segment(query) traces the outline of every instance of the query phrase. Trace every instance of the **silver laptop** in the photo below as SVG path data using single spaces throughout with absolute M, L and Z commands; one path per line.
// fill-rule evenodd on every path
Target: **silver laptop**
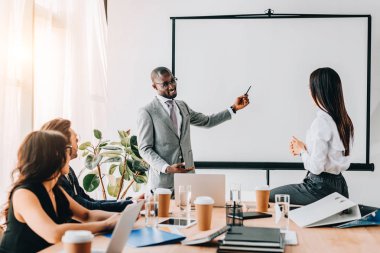
M 196 197 L 201 196 L 208 196 L 213 198 L 215 202 L 214 207 L 225 207 L 225 175 L 221 174 L 198 174 L 176 173 L 174 176 L 175 199 L 177 206 L 179 203 L 178 185 L 191 185 L 191 203 L 193 204 Z
M 123 250 L 128 240 L 130 233 L 137 218 L 144 202 L 145 201 L 141 201 L 135 204 L 128 205 L 122 213 L 120 218 L 118 222 L 113 231 L 111 239 L 106 250 L 107 251 L 97 250 L 92 250 L 92 253 L 121 253 Z

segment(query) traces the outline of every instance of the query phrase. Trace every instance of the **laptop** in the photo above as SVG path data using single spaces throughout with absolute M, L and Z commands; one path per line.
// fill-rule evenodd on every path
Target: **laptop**
M 127 242 L 132 229 L 135 222 L 144 203 L 144 200 L 137 203 L 127 206 L 122 213 L 120 218 L 113 231 L 111 239 L 106 250 L 107 251 L 97 250 L 92 250 L 91 253 L 121 253 L 123 250 Z
M 178 206 L 179 202 L 179 196 L 178 191 L 179 185 L 191 185 L 191 202 L 193 206 L 195 198 L 199 196 L 208 196 L 214 199 L 215 203 L 214 204 L 215 207 L 225 207 L 225 175 L 221 174 L 204 174 L 182 173 L 176 173 L 174 176 L 175 201 Z

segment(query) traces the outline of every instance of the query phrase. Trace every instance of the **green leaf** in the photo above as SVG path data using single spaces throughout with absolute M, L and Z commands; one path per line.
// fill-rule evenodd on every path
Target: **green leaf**
M 122 138 L 120 139 L 127 137 L 125 135 L 125 131 L 121 130 L 117 130 L 120 138 Z
M 125 147 L 124 149 L 125 153 L 132 155 L 133 153 L 131 147 Z
M 137 192 L 140 190 L 141 186 L 141 185 L 135 182 L 132 184 L 132 186 L 134 191 Z
M 88 169 L 93 169 L 92 164 L 94 157 L 92 154 L 89 154 L 86 158 L 85 163 L 85 167 Z
M 119 155 L 121 154 L 108 153 L 104 153 L 106 154 L 102 153 L 103 158 L 104 157 L 113 158 L 121 156 Z
M 89 152 L 90 151 L 87 150 L 83 151 L 82 156 L 82 157 L 86 157 L 89 153 Z
M 99 147 L 102 148 L 103 148 L 109 144 L 107 142 L 103 142 L 101 143 L 100 143 Z
M 131 149 L 133 153 L 133 155 L 134 153 L 137 157 L 142 158 L 139 153 L 138 148 L 137 140 L 137 136 L 133 135 L 132 137 L 131 135 L 130 142 Z
M 100 130 L 96 129 L 93 130 L 95 138 L 100 140 L 102 137 L 102 132 Z
M 124 175 L 123 174 L 125 170 L 124 164 L 122 163 L 120 163 L 118 167 L 119 167 L 119 171 L 120 175 Z
M 129 159 L 127 159 L 127 167 L 130 169 L 134 168 L 133 167 L 133 160 Z
M 95 168 L 101 161 L 103 157 L 101 156 L 103 155 L 99 155 L 95 157 L 93 164 L 93 168 Z
M 112 175 L 116 169 L 117 165 L 115 164 L 111 164 L 111 166 L 109 168 L 109 174 Z
M 91 154 L 90 154 L 86 157 L 85 166 L 88 169 L 92 169 L 96 167 L 100 162 L 102 160 L 102 156 L 100 155 L 99 155 L 95 157 Z
M 121 145 L 125 147 L 128 147 L 129 146 L 129 142 L 128 138 L 122 138 L 121 141 Z
M 108 194 L 113 197 L 117 197 L 118 191 L 119 193 L 120 186 L 120 182 L 121 178 L 120 177 L 116 179 L 116 183 L 112 184 L 108 184 L 107 189 Z
M 96 174 L 89 173 L 91 174 L 87 174 L 83 179 L 83 185 L 84 189 L 88 192 L 92 192 L 93 191 L 99 186 L 100 182 L 99 176 Z
M 143 163 L 137 160 L 133 160 L 133 170 L 137 172 L 145 172 L 149 169 L 145 167 Z
M 148 182 L 147 181 L 147 180 L 145 176 L 139 175 L 135 176 L 134 174 L 133 178 L 136 182 L 136 183 L 140 184 Z
M 128 181 L 130 180 L 133 174 L 133 173 L 128 167 L 128 160 L 127 163 L 127 164 L 124 165 L 123 163 L 120 163 L 119 168 L 120 175 L 123 175 L 123 171 L 124 173 L 124 179 Z
M 105 146 L 103 147 L 102 148 L 102 149 L 107 150 L 122 150 L 122 148 L 115 146 Z
M 102 156 L 112 158 L 121 156 L 120 157 L 124 156 L 123 155 L 123 154 L 122 150 L 112 150 L 110 151 L 103 151 L 101 154 Z
M 128 181 L 132 178 L 133 174 L 133 173 L 127 166 L 126 171 L 124 175 L 124 179 Z
M 103 163 L 119 162 L 123 159 L 122 158 L 118 156 L 116 157 L 109 158 L 103 161 Z
M 92 142 L 88 141 L 83 143 L 77 148 L 80 150 L 84 150 L 89 147 L 93 145 L 90 143 Z
M 100 154 L 104 155 L 107 154 L 105 155 L 109 154 L 122 155 L 122 150 L 111 150 L 109 151 L 104 151 Z

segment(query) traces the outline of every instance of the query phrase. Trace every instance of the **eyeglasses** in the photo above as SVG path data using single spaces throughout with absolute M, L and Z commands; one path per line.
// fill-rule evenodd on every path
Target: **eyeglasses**
M 164 88 L 165 88 L 172 84 L 176 84 L 178 79 L 179 78 L 173 77 L 172 78 L 170 81 L 166 81 L 161 83 L 155 83 L 160 85 Z
M 66 145 L 65 150 L 70 150 L 68 152 L 71 157 L 72 153 L 72 145 Z

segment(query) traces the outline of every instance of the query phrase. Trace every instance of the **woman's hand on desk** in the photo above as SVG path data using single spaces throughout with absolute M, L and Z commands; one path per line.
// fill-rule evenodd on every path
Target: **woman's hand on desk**
M 114 214 L 110 217 L 108 219 L 104 220 L 105 227 L 104 228 L 105 231 L 110 230 L 112 230 L 116 225 L 120 218 L 120 213 L 116 213 Z
M 289 148 L 292 155 L 295 156 L 300 155 L 302 151 L 306 151 L 306 147 L 304 143 L 293 136 L 291 142 L 290 141 L 290 146 Z

